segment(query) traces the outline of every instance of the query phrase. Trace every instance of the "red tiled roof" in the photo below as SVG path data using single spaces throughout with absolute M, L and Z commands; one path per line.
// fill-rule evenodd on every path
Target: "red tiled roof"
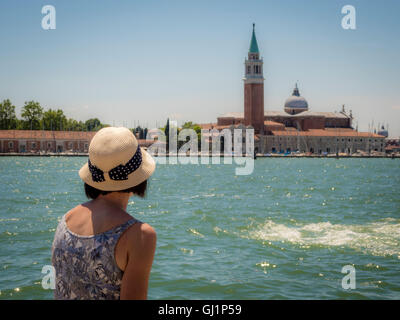
M 337 128 L 327 127 L 323 130 L 330 131 L 335 131 L 335 132 L 339 130 L 343 132 L 346 131 L 355 131 L 354 129 L 350 128 Z
M 202 124 L 197 124 L 203 129 L 208 129 L 208 130 L 218 125 L 216 124 L 218 123 L 206 123 Z
M 199 124 L 199 125 L 202 129 L 209 130 L 214 129 L 221 130 L 226 128 L 230 128 L 232 126 L 230 125 L 219 125 L 216 123 L 207 123 L 205 124 Z
M 96 132 L 72 131 L 58 131 L 36 130 L 0 130 L 0 139 L 29 139 L 58 140 L 56 139 L 65 140 L 91 140 L 96 133 Z
M 384 138 L 384 136 L 372 133 L 364 132 L 359 132 L 352 129 L 344 128 L 330 130 L 322 129 L 312 129 L 304 131 L 282 130 L 272 130 L 272 134 L 276 136 L 306 136 L 327 137 L 335 137 L 333 136 L 347 137 L 380 138 Z
M 271 126 L 281 126 L 279 127 L 283 126 L 284 128 L 284 124 L 281 124 L 283 123 L 267 120 L 265 122 L 264 120 L 264 125 Z
M 21 139 L 28 140 L 32 139 L 37 140 L 80 140 L 91 141 L 96 132 L 69 131 L 57 131 L 35 130 L 0 130 L 0 139 L 15 140 Z M 139 145 L 144 146 L 148 146 L 155 142 L 153 140 L 139 139 L 138 140 Z
M 400 146 L 394 145 L 389 145 L 384 148 L 387 150 L 395 150 L 399 149 L 400 151 Z
M 143 147 L 148 147 L 154 143 L 157 142 L 161 144 L 166 144 L 166 142 L 154 140 L 139 139 L 137 140 L 140 146 Z

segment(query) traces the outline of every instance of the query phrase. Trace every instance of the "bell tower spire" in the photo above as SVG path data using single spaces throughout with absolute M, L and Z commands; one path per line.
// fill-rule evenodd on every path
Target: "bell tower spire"
M 254 53 L 259 54 L 259 50 L 255 34 L 255 23 L 253 23 L 253 29 L 251 41 L 249 51 L 249 53 Z
M 247 59 L 245 61 L 245 75 L 243 79 L 244 81 L 244 121 L 246 126 L 250 125 L 254 127 L 255 133 L 259 133 L 263 134 L 264 128 L 264 88 L 263 65 L 263 61 L 260 55 L 255 33 L 255 25 L 253 22 L 253 30 Z

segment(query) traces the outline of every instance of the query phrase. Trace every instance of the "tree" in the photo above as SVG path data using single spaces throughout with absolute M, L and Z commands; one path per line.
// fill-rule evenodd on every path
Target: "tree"
M 78 122 L 77 120 L 69 118 L 66 123 L 66 130 L 75 131 L 84 131 L 85 127 L 85 124 L 81 121 Z
M 190 122 L 186 122 L 182 125 L 182 129 L 188 129 L 193 128 L 194 125 L 192 121 L 188 121 Z
M 50 109 L 43 113 L 42 122 L 42 129 L 47 130 L 54 130 L 56 131 L 67 130 L 67 119 L 62 110 L 60 109 L 54 110 Z
M 85 126 L 87 131 L 97 131 L 106 126 L 108 126 L 103 124 L 102 124 L 98 118 L 93 118 L 91 119 L 90 119 L 85 122 Z
M 132 130 L 134 134 L 137 139 L 145 139 L 146 137 L 147 132 L 146 130 L 148 129 L 144 129 L 139 126 L 133 129 Z
M 197 124 L 195 124 L 191 121 L 187 122 L 186 122 L 182 125 L 182 129 L 192 129 L 197 133 L 198 143 L 200 147 L 201 141 L 201 127 Z
M 170 127 L 169 122 L 169 118 L 167 118 L 167 121 L 164 131 L 166 138 L 166 151 L 169 152 L 169 129 Z
M 39 130 L 40 128 L 40 122 L 42 118 L 43 114 L 43 110 L 39 103 L 34 101 L 27 101 L 29 102 L 25 102 L 21 115 L 24 120 L 23 127 L 24 129 L 28 129 Z
M 69 118 L 69 120 L 61 109 L 49 109 L 45 112 L 38 102 L 34 101 L 27 101 L 22 109 L 21 114 L 22 119 L 18 119 L 15 114 L 15 106 L 11 103 L 9 99 L 7 99 L 0 103 L 0 129 L 34 130 L 49 130 L 84 131 L 97 131 L 110 125 L 104 124 L 97 118 L 90 119 L 84 122 Z M 143 129 L 141 129 L 141 136 L 143 136 Z
M 4 130 L 11 129 L 16 129 L 17 127 L 17 120 L 15 112 L 15 107 L 8 98 L 1 103 L 0 104 L 0 129 L 6 129 Z
M 139 126 L 137 127 L 132 129 L 133 134 L 134 134 L 137 139 L 141 139 L 142 132 L 142 128 Z

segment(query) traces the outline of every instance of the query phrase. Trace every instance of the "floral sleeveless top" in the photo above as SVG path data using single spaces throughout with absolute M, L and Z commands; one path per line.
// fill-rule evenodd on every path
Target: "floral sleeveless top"
M 124 223 L 105 232 L 99 234 L 88 236 L 77 235 L 68 229 L 66 223 L 64 215 L 59 223 L 55 233 L 52 249 L 52 264 L 56 272 L 54 299 L 78 299 L 89 300 L 93 299 L 100 300 L 118 300 L 120 297 L 120 288 L 122 280 L 123 272 L 117 265 L 114 256 L 114 250 L 119 238 L 125 230 L 135 223 L 140 221 L 133 218 Z

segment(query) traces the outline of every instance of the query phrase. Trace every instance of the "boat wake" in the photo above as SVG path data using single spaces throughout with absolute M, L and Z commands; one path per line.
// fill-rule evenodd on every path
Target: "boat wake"
M 248 234 L 246 238 L 273 242 L 277 241 L 282 242 L 282 241 L 303 246 L 327 246 L 348 247 L 369 254 L 381 256 L 396 256 L 400 259 L 400 219 L 387 218 L 376 222 L 368 223 L 361 225 L 355 225 L 333 224 L 329 222 L 311 223 L 302 225 L 288 226 L 268 220 L 254 228 L 247 230 Z

